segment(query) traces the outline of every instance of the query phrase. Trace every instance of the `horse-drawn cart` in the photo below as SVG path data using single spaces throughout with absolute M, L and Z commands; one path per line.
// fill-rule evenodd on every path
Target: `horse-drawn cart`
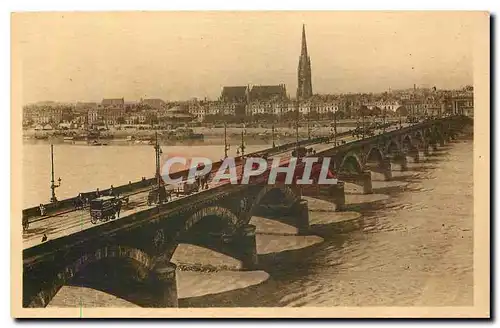
M 95 224 L 99 221 L 107 221 L 115 218 L 115 216 L 118 211 L 120 205 L 122 205 L 118 203 L 121 202 L 114 196 L 105 196 L 97 198 L 90 201 L 90 209 L 91 223 Z

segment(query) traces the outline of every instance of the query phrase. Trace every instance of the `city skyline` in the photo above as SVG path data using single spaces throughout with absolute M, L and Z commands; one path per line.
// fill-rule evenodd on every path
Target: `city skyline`
M 443 89 L 454 89 L 472 83 L 472 51 L 471 32 L 465 15 L 458 13 L 359 13 L 355 14 L 324 12 L 188 13 L 65 13 L 15 14 L 13 20 L 13 34 L 19 42 L 13 44 L 13 53 L 22 59 L 23 104 L 50 100 L 63 102 L 98 101 L 104 98 L 123 98 L 127 99 L 160 98 L 169 101 L 197 98 L 217 99 L 224 85 L 262 85 L 285 84 L 292 96 L 297 87 L 297 59 L 301 52 L 302 23 L 306 25 L 307 32 L 308 54 L 311 58 L 313 90 L 315 94 L 382 92 L 391 89 L 406 89 L 417 85 L 436 86 Z M 182 36 L 171 32 L 173 28 L 182 32 Z

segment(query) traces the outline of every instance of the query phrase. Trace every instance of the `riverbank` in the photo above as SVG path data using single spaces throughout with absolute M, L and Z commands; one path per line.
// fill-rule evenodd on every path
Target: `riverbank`
M 187 146 L 210 145 L 224 145 L 226 135 L 226 143 L 235 151 L 240 146 L 242 141 L 242 128 L 227 128 L 226 133 L 223 128 L 214 128 L 198 127 L 193 129 L 193 133 L 203 135 L 203 138 L 195 139 L 187 137 L 175 138 L 174 139 L 163 137 L 159 134 L 159 144 L 172 146 L 179 145 Z M 161 131 L 149 130 L 111 130 L 105 132 L 105 136 L 100 139 L 98 144 L 92 145 L 107 146 L 105 145 L 129 146 L 152 145 L 157 132 L 161 133 Z M 244 141 L 246 145 L 266 145 L 271 146 L 274 140 L 275 145 L 279 146 L 287 143 L 294 142 L 297 138 L 297 130 L 288 128 L 275 129 L 273 138 L 273 133 L 271 129 L 259 128 L 245 128 Z M 90 144 L 85 140 L 69 140 L 60 135 L 54 135 L 54 132 L 45 132 L 30 130 L 25 130 L 23 141 L 26 144 L 65 144 L 79 146 L 87 146 Z M 328 128 L 311 128 L 308 133 L 307 128 L 300 128 L 298 131 L 299 139 L 305 139 L 311 136 L 311 138 L 331 135 L 332 131 Z M 341 133 L 349 130 L 352 128 L 338 128 L 336 133 Z M 71 130 L 78 134 L 83 133 L 83 131 L 77 130 Z
M 254 137 L 263 138 L 272 138 L 273 133 L 272 128 L 258 127 L 245 128 L 237 127 L 228 127 L 226 130 L 222 127 L 192 127 L 193 134 L 201 134 L 205 137 L 218 138 L 223 138 L 225 134 L 230 138 L 241 138 L 241 132 L 245 130 L 245 135 L 250 138 Z M 135 139 L 146 139 L 155 137 L 156 133 L 163 134 L 170 131 L 166 130 L 161 130 L 125 129 L 120 129 L 112 127 L 108 130 L 100 132 L 104 139 L 120 139 L 125 140 L 131 137 Z M 84 130 L 78 129 L 59 131 L 61 130 L 45 130 L 23 129 L 23 137 L 26 139 L 44 138 L 43 137 L 64 139 L 64 134 L 68 135 L 75 134 L 79 136 L 87 132 Z M 323 136 L 331 134 L 334 130 L 330 127 L 312 127 L 299 127 L 298 131 L 300 137 L 306 137 L 309 133 L 313 136 Z M 275 137 L 295 137 L 297 133 L 296 128 L 284 127 L 274 129 L 274 133 Z M 336 132 L 340 133 L 355 128 L 353 127 L 338 127 Z M 190 140 L 189 136 L 177 138 L 181 140 Z

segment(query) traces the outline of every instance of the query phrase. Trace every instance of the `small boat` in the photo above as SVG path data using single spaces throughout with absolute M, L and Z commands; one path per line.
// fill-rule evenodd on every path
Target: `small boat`
M 72 142 L 74 141 L 74 137 L 64 137 L 63 140 L 65 142 Z

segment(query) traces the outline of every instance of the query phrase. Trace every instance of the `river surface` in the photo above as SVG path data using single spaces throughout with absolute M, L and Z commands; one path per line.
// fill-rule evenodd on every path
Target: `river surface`
M 293 227 L 266 218 L 254 217 L 251 222 L 258 226 L 257 247 L 261 269 L 253 272 L 239 272 L 228 268 L 238 266 L 238 261 L 202 248 L 181 244 L 174 255 L 173 262 L 178 263 L 206 261 L 212 263 L 219 263 L 222 269 L 218 272 L 178 271 L 179 307 L 331 306 L 473 306 L 473 147 L 472 140 L 461 139 L 444 147 L 417 163 L 409 163 L 409 170 L 402 173 L 397 165 L 393 166 L 393 180 L 386 182 L 378 175 L 373 175 L 374 194 L 362 195 L 357 187 L 348 184 L 346 188 L 347 212 L 334 212 L 334 206 L 326 201 L 309 199 L 311 231 L 310 236 L 295 236 Z M 80 191 L 98 186 L 103 187 L 150 175 L 155 165 L 151 147 L 82 147 L 67 145 L 56 148 L 56 175 L 62 177 L 64 183 L 57 191 L 59 196 L 70 196 Z M 29 145 L 25 147 L 24 170 L 31 183 L 24 182 L 25 204 L 35 204 L 48 199 L 49 153 L 48 145 Z M 84 306 L 134 307 L 132 303 L 92 289 L 65 285 L 48 306 Z M 164 148 L 164 152 L 220 158 L 220 147 L 201 146 L 196 148 L 176 147 Z

